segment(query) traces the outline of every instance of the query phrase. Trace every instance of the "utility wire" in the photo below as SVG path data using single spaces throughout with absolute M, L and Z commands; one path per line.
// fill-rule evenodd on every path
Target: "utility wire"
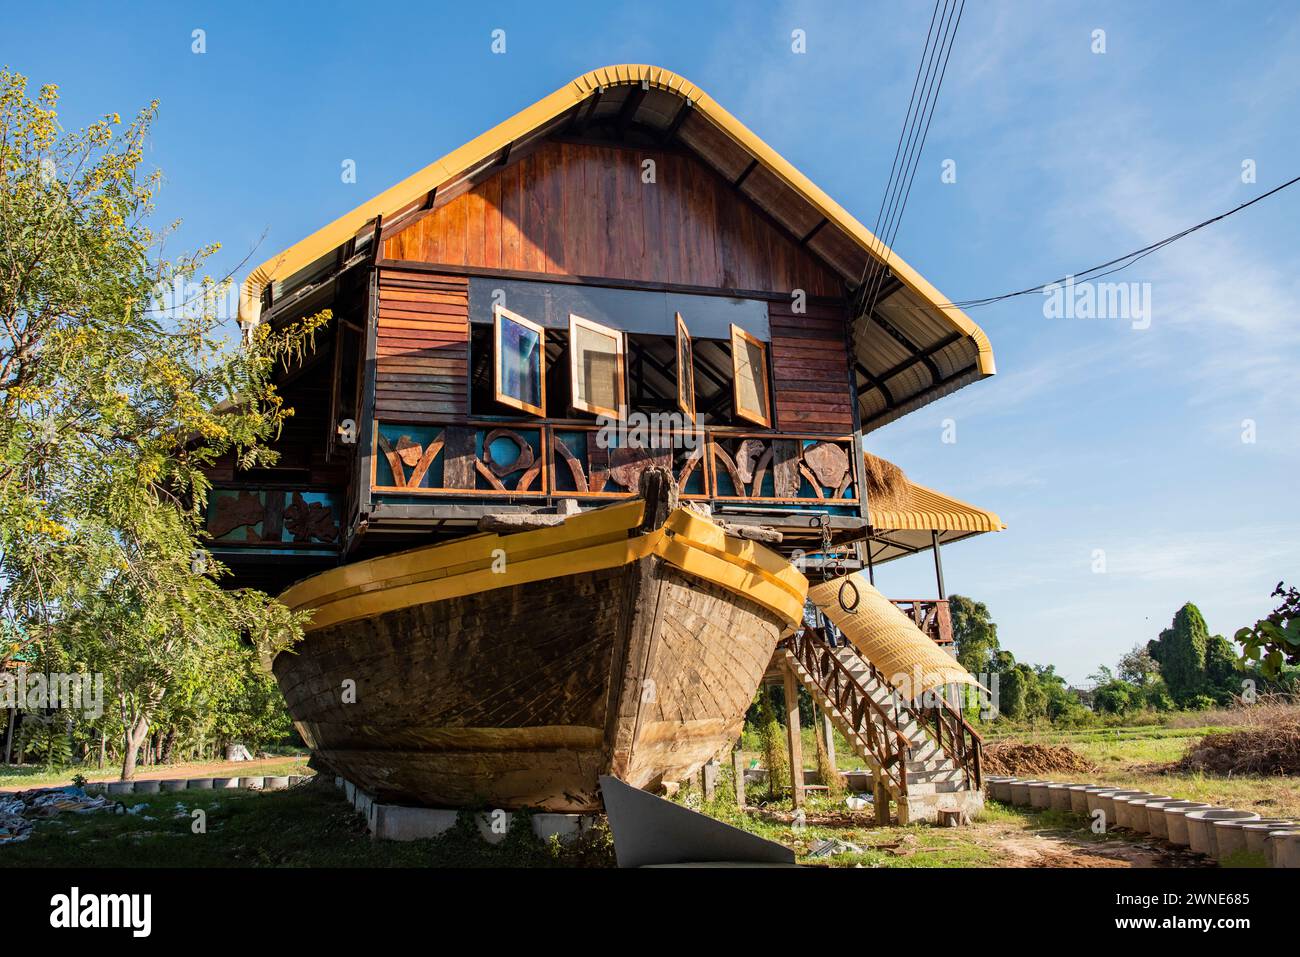
M 965 0 L 943 0 L 943 14 L 939 15 L 939 0 L 937 0 L 913 91 L 913 97 L 900 139 L 900 145 L 906 140 L 900 166 L 896 150 L 897 178 L 893 166 L 882 205 L 883 217 L 878 216 L 875 234 L 876 242 L 870 249 L 876 255 L 867 259 L 859 286 L 865 293 L 862 299 L 864 306 L 863 314 L 872 315 L 884 285 L 886 266 L 878 260 L 883 257 L 884 250 L 891 247 L 898 232 L 923 151 L 959 23 L 964 10 Z M 868 274 L 874 261 L 876 267 L 868 283 Z M 915 99 L 918 84 L 921 89 L 920 101 Z M 934 29 L 936 19 L 939 23 L 938 34 Z M 922 72 L 926 78 L 920 83 Z
M 1258 196 L 1229 210 L 1149 245 L 1108 261 L 1081 271 L 1069 274 L 1054 281 L 999 295 L 940 304 L 939 308 L 955 307 L 963 309 L 978 308 L 1016 297 L 1039 293 L 1048 286 L 1064 283 L 1068 280 L 1089 281 L 1121 271 L 1149 255 L 1192 233 L 1229 217 L 1299 182 L 1300 175 Z

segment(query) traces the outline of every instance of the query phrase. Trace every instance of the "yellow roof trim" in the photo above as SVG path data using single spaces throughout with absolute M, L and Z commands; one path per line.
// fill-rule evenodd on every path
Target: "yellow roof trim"
M 953 531 L 971 533 L 995 532 L 1005 530 L 1006 526 L 997 514 L 977 507 L 914 483 L 910 483 L 908 506 L 888 509 L 877 509 L 869 506 L 870 521 L 873 528 L 881 530 L 919 531 Z
M 288 277 L 347 242 L 377 216 L 390 216 L 430 191 L 489 158 L 510 143 L 554 119 L 601 87 L 646 83 L 652 88 L 669 91 L 690 100 L 704 115 L 865 250 L 885 262 L 902 283 L 977 345 L 979 370 L 984 376 L 996 373 L 991 345 L 982 329 L 890 249 L 884 247 L 870 231 L 732 115 L 691 82 L 667 69 L 645 64 L 621 64 L 590 71 L 426 167 L 263 263 L 252 272 L 241 289 L 240 320 L 256 320 L 260 316 L 261 292 L 268 283 Z

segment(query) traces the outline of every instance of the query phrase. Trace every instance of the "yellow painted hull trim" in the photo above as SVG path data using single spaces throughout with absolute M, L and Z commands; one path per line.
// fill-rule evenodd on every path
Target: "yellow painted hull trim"
M 483 534 L 361 562 L 324 572 L 291 586 L 279 598 L 292 610 L 314 610 L 307 632 L 414 606 L 563 576 L 616 568 L 654 555 L 687 574 L 748 599 L 783 618 L 791 628 L 801 622 L 809 581 L 780 555 L 752 541 L 731 537 L 709 519 L 683 508 L 674 510 L 660 529 L 638 533 L 645 503 L 636 500 L 574 516 L 560 525 L 509 535 Z

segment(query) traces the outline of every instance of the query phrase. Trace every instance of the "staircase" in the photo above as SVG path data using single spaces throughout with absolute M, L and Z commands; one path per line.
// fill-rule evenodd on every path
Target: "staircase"
M 816 629 L 806 628 L 780 643 L 777 654 L 870 768 L 877 782 L 883 785 L 896 805 L 899 825 L 919 820 L 937 821 L 943 812 L 966 817 L 983 807 L 980 763 L 982 740 L 958 712 L 940 697 L 934 706 L 918 706 L 905 701 L 866 660 L 849 644 L 833 647 Z

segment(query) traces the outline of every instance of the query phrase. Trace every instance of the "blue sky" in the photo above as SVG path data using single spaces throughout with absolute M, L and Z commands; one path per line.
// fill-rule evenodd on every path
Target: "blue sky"
M 184 219 L 177 246 L 223 241 L 215 271 L 263 259 L 588 69 L 616 62 L 654 62 L 696 82 L 869 226 L 875 218 L 930 14 L 930 2 L 724 4 L 695 0 L 646 4 L 134 4 L 124 13 L 104 3 L 27 4 L 7 11 L 0 60 L 39 83 L 59 83 L 65 126 L 162 100 L 147 161 L 165 171 L 160 217 Z M 988 602 L 1005 645 L 1024 661 L 1051 662 L 1074 681 L 1158 633 L 1185 600 L 1197 602 L 1213 629 L 1228 634 L 1271 609 L 1271 586 L 1300 569 L 1300 520 L 1292 504 L 1300 457 L 1300 400 L 1297 395 L 1300 185 L 1143 261 L 1116 279 L 1150 284 L 1150 328 L 1119 320 L 1048 320 L 1036 295 L 971 312 L 992 338 L 1000 373 L 871 434 L 868 448 L 901 464 L 914 479 L 999 512 L 1010 529 L 951 547 L 944 559 L 949 589 Z M 970 2 L 967 7 L 896 249 L 949 297 L 962 300 L 1021 288 L 1112 258 L 1244 201 L 1300 172 L 1300 8 L 1292 3 Z M 932 568 L 925 557 L 882 567 L 877 580 L 887 593 L 910 597 L 933 592 Z M 357 184 L 340 182 L 343 160 L 357 161 Z M 489 50 L 494 28 L 506 30 L 506 55 Z M 806 31 L 807 53 L 790 52 L 793 29 Z M 956 161 L 956 183 L 940 182 L 942 160 Z M 191 52 L 193 30 L 205 30 L 207 53 Z M 1242 183 L 1243 161 L 1254 160 L 1258 182 Z M 1096 29 L 1106 31 L 1106 53 L 1091 52 Z M 954 420 L 957 442 L 942 442 L 944 419 Z M 1243 420 L 1255 422 L 1255 442 L 1243 442 Z M 1095 551 L 1105 552 L 1105 573 L 1093 572 Z

